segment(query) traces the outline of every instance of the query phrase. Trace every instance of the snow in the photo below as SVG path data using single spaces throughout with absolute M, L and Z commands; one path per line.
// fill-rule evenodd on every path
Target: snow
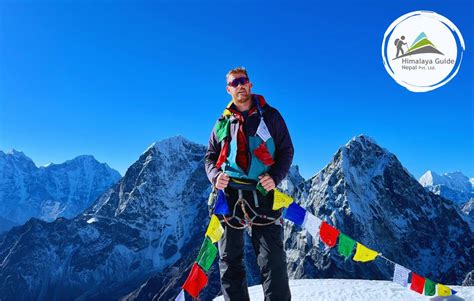
M 45 200 L 41 205 L 40 209 L 39 218 L 46 221 L 52 221 L 61 216 L 65 209 L 65 205 L 58 201 L 52 200 Z
M 381 300 L 402 300 L 406 301 L 427 300 L 474 300 L 474 287 L 448 286 L 458 292 L 455 296 L 445 297 L 429 297 L 419 294 L 391 281 L 379 281 L 346 279 L 301 279 L 299 280 L 290 280 L 290 288 L 292 296 L 292 300 L 299 301 L 311 301 L 315 300 L 322 301 L 326 300 L 331 301 L 343 301 L 347 300 L 354 301 Z M 255 301 L 263 301 L 263 291 L 261 285 L 257 285 L 249 288 L 250 300 Z M 213 300 L 220 301 L 224 300 L 221 295 Z
M 153 143 L 141 154 L 143 154 L 147 152 L 152 148 L 154 148 L 161 152 L 165 154 L 168 154 L 178 152 L 183 149 L 183 145 L 188 144 L 194 144 L 194 143 L 183 136 L 181 135 L 176 135 Z
M 103 163 L 96 161 L 92 155 L 81 155 L 59 164 L 51 163 L 45 166 L 37 167 L 31 158 L 27 157 L 23 152 L 12 150 L 6 153 L 0 152 L 0 205 L 0 216 L 5 217 L 18 224 L 26 222 L 29 218 L 34 217 L 47 221 L 52 221 L 59 217 L 72 218 L 89 206 L 105 190 L 121 178 L 120 174 Z
M 87 220 L 88 225 L 89 224 L 94 223 L 98 221 L 98 218 L 97 217 L 93 217 Z
M 420 177 L 419 181 L 421 185 L 425 187 L 429 186 L 444 185 L 454 190 L 464 192 L 470 192 L 473 188 L 473 182 L 474 178 L 470 179 L 459 171 L 457 171 L 440 175 L 430 170 L 424 174 Z

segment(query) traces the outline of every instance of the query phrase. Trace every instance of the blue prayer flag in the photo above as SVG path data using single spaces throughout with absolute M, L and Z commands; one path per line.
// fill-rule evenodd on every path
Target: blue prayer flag
M 224 191 L 222 190 L 218 190 L 218 194 L 216 204 L 214 210 L 214 214 L 223 214 L 221 215 L 229 214 L 229 209 L 227 203 L 227 202 Z
M 303 223 L 305 218 L 306 212 L 306 210 L 300 206 L 295 202 L 292 202 L 289 207 L 285 210 L 284 218 L 289 220 L 293 222 L 297 225 L 302 226 Z

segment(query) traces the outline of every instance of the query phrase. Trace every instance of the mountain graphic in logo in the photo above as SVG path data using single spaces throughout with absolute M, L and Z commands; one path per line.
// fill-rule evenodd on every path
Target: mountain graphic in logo
M 400 38 L 395 40 L 395 45 L 397 49 L 396 56 L 393 60 L 407 56 L 418 54 L 432 53 L 444 55 L 443 53 L 439 51 L 433 43 L 429 40 L 424 32 L 421 32 L 409 48 L 404 41 L 405 37 L 401 36 Z M 405 53 L 402 46 L 406 46 L 408 48 Z

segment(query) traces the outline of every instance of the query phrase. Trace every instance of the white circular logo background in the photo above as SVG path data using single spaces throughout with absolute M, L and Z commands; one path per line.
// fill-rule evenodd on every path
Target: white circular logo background
M 414 92 L 424 92 L 433 90 L 445 84 L 455 76 L 459 69 L 465 47 L 463 38 L 456 26 L 448 19 L 434 12 L 426 11 L 416 11 L 404 15 L 393 22 L 386 30 L 382 44 L 382 55 L 385 68 L 392 78 L 401 85 Z

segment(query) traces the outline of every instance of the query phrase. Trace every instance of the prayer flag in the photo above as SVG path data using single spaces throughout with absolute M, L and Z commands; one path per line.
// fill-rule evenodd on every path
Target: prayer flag
M 371 261 L 375 259 L 377 257 L 378 253 L 375 251 L 366 247 L 363 245 L 359 243 L 357 243 L 356 252 L 353 258 L 354 261 L 365 262 Z
M 323 242 L 330 247 L 334 247 L 335 245 L 340 232 L 335 228 L 330 225 L 324 221 L 323 221 L 320 228 L 320 238 L 322 242 Z
M 354 245 L 355 247 L 356 242 L 348 236 L 340 232 L 338 246 L 338 251 L 340 255 L 344 256 L 346 261 L 349 257 L 350 257 L 353 251 Z
M 216 123 L 215 128 L 216 136 L 218 140 L 218 142 L 221 142 L 224 138 L 228 136 L 230 122 L 228 118 L 224 118 L 226 119 L 221 120 Z
M 197 299 L 200 292 L 207 284 L 208 280 L 207 276 L 197 263 L 194 263 L 192 267 L 191 271 L 182 288 L 194 298 Z
M 229 144 L 229 140 L 225 140 L 227 141 L 224 141 L 224 145 L 223 145 L 219 155 L 218 159 L 216 163 L 216 168 L 219 169 L 221 168 L 222 164 L 224 164 L 226 162 L 228 154 Z
M 412 272 L 412 279 L 410 289 L 419 293 L 420 294 L 424 293 L 423 292 L 424 287 L 425 283 L 425 278 L 419 275 L 414 272 Z
M 304 221 L 302 227 L 308 231 L 314 238 L 317 238 L 319 234 L 319 229 L 321 225 L 322 221 L 318 218 L 309 212 L 306 212 L 305 220 Z
M 266 142 L 271 136 L 265 122 L 264 121 L 262 117 L 259 124 L 259 125 L 257 129 L 257 134 L 262 140 Z
M 220 240 L 224 231 L 223 227 L 222 227 L 220 222 L 216 215 L 212 214 L 211 219 L 205 235 L 209 237 L 213 243 L 214 243 Z
M 255 148 L 253 152 L 255 155 L 264 165 L 269 166 L 275 163 L 271 155 L 266 146 L 265 142 L 263 142 L 256 148 Z
M 221 215 L 229 214 L 229 210 L 227 202 L 225 195 L 225 193 L 223 190 L 219 189 L 217 195 L 217 199 L 216 204 L 214 210 L 214 214 L 223 214 Z
M 405 287 L 407 287 L 409 274 L 411 271 L 408 269 L 400 265 L 396 264 L 395 263 L 395 268 L 393 276 L 393 282 L 397 283 Z
M 292 202 L 285 212 L 284 218 L 294 222 L 297 226 L 302 226 L 303 223 L 305 218 L 306 210 L 294 202 Z
M 288 195 L 279 191 L 278 189 L 274 189 L 274 197 L 272 209 L 275 210 L 277 210 L 283 207 L 288 207 L 293 201 L 293 199 Z
M 213 262 L 216 257 L 218 251 L 217 247 L 213 244 L 209 238 L 205 237 L 204 241 L 202 245 L 197 258 L 196 261 L 201 268 L 206 272 L 208 272 Z
M 450 288 L 444 285 L 440 284 L 437 285 L 438 291 L 438 296 L 449 296 L 453 294 Z
M 433 296 L 435 295 L 436 287 L 436 283 L 433 281 L 427 278 L 425 278 L 424 293 L 427 296 Z

